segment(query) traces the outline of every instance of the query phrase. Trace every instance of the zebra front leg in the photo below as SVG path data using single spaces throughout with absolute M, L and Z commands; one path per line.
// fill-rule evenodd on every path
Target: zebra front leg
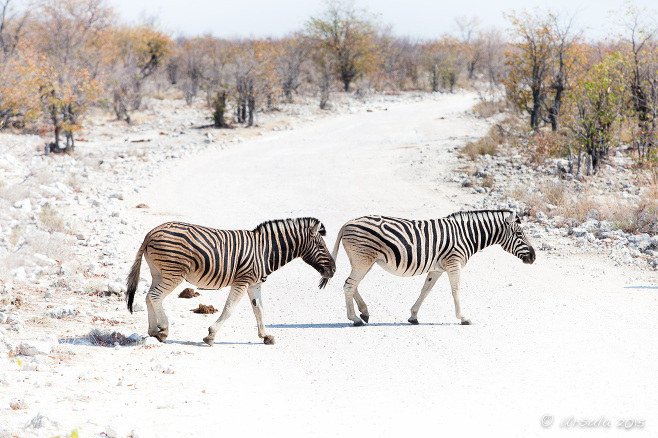
M 265 344 L 270 345 L 275 343 L 274 337 L 266 333 L 264 324 L 262 319 L 262 315 L 263 311 L 262 308 L 261 287 L 261 283 L 251 286 L 247 290 L 254 314 L 256 318 L 257 322 L 258 332 L 258 336 L 263 339 Z
M 455 313 L 457 318 L 461 320 L 461 325 L 470 325 L 472 322 L 461 313 L 460 298 L 460 280 L 461 266 L 457 264 L 447 270 L 451 286 L 455 307 Z
M 211 346 L 214 344 L 214 340 L 217 332 L 228 318 L 230 317 L 235 307 L 244 295 L 247 289 L 247 285 L 233 285 L 228 296 L 225 306 L 218 320 L 208 328 L 209 334 L 202 340 L 207 344 Z
M 354 298 L 358 285 L 365 275 L 370 270 L 361 271 L 357 271 L 353 269 L 349 277 L 345 280 L 344 289 L 348 319 L 352 321 L 354 326 L 362 326 L 363 322 L 360 318 L 356 316 L 354 308 Z
M 443 271 L 433 271 L 428 273 L 419 297 L 414 304 L 411 309 L 411 316 L 408 320 L 408 322 L 415 325 L 419 324 L 417 317 L 418 312 L 422 304 L 425 299 L 429 294 L 439 277 L 442 275 Z

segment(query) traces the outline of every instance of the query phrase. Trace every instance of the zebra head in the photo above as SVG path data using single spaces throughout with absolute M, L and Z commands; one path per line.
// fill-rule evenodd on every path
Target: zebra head
M 535 260 L 536 256 L 534 248 L 531 245 L 521 226 L 520 218 L 514 212 L 504 220 L 503 238 L 501 245 L 504 250 L 514 255 L 520 259 L 526 264 L 532 264 Z
M 300 255 L 304 262 L 316 269 L 324 279 L 328 279 L 332 277 L 336 269 L 335 263 L 330 253 L 327 248 L 322 236 L 326 235 L 326 230 L 321 222 L 317 221 L 306 230 L 306 244 L 303 253 Z

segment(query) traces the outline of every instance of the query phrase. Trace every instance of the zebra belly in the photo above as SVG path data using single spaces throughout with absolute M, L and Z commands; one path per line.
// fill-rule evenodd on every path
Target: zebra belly
M 200 289 L 212 290 L 216 290 L 228 286 L 232 284 L 232 278 L 227 278 L 220 282 L 207 277 L 202 279 L 201 278 L 203 274 L 202 272 L 191 272 L 186 275 L 185 280 Z
M 393 263 L 388 263 L 381 259 L 375 262 L 387 272 L 394 275 L 402 277 L 411 277 L 428 273 L 429 272 L 436 269 L 425 269 L 417 267 L 411 267 L 407 269 L 403 266 L 398 266 Z

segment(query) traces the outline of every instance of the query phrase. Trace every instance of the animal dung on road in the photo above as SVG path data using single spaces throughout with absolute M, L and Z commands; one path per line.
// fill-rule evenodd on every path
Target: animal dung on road
M 192 298 L 200 296 L 200 293 L 199 293 L 193 290 L 195 289 L 190 288 L 186 288 L 179 294 L 178 298 Z
M 193 312 L 199 314 L 212 314 L 217 312 L 219 310 L 215 309 L 211 304 L 207 306 L 203 304 L 199 304 L 198 308 L 192 309 L 190 310 Z

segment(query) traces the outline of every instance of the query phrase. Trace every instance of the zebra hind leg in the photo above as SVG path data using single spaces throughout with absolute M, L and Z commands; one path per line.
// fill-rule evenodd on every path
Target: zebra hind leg
M 418 312 L 423 302 L 428 295 L 438 279 L 441 275 L 443 271 L 433 271 L 428 273 L 419 297 L 414 304 L 411 309 L 411 315 L 407 322 L 415 325 L 419 324 L 417 317 Z
M 369 312 L 366 304 L 360 295 L 357 288 L 354 292 L 354 300 L 356 301 L 360 314 L 361 319 L 367 323 L 369 322 Z
M 179 277 L 175 278 L 161 281 L 157 284 L 152 286 L 149 291 L 146 298 L 147 309 L 149 313 L 149 328 L 148 335 L 154 337 L 164 343 L 168 335 L 169 323 L 161 302 L 182 282 L 183 278 Z
M 348 319 L 352 321 L 354 326 L 362 326 L 363 322 L 358 316 L 357 318 L 354 308 L 355 293 L 360 282 L 370 269 L 371 266 L 366 269 L 359 271 L 353 269 L 345 282 L 344 289 Z

